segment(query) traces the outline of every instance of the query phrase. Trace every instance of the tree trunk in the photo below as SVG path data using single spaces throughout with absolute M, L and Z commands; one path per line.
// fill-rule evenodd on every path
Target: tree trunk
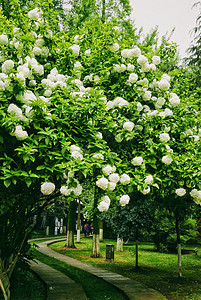
M 8 277 L 7 274 L 4 269 L 2 260 L 0 258 L 0 287 L 1 289 L 5 300 L 10 300 L 10 282 Z
M 93 222 L 93 242 L 92 253 L 92 257 L 98 258 L 99 256 L 100 258 L 100 249 L 99 232 L 99 219 L 97 217 L 98 210 L 97 207 L 98 201 L 98 197 L 97 199 L 98 193 L 95 191 L 97 191 L 97 187 L 95 187 L 94 202 Z
M 117 239 L 117 249 L 116 250 L 120 252 L 120 251 L 123 252 L 123 238 L 120 238 L 118 234 Z
M 105 23 L 105 15 L 106 5 L 105 0 L 102 0 L 102 14 L 101 19 L 102 23 Z
M 99 225 L 100 224 L 99 234 L 99 238 L 100 242 L 103 242 L 103 221 L 100 221 Z
M 71 248 L 76 248 L 74 242 L 74 229 L 75 219 L 76 207 L 77 203 L 74 201 L 72 201 L 69 206 L 68 218 L 67 229 L 67 236 L 66 245 L 64 246 Z
M 77 226 L 77 243 L 80 243 L 80 201 L 79 199 L 78 206 L 78 211 Z
M 138 259 L 138 229 L 136 229 L 136 262 L 135 267 L 138 268 L 139 268 Z
M 176 218 L 176 228 L 177 240 L 177 244 L 178 260 L 178 277 L 180 278 L 182 277 L 181 264 L 181 243 L 180 238 L 179 225 L 179 221 L 177 217 Z

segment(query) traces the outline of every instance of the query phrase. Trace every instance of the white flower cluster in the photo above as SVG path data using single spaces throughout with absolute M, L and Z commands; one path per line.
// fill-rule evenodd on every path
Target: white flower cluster
M 0 45 L 4 45 L 8 44 L 8 39 L 7 35 L 3 34 L 1 34 L 0 37 Z
M 74 56 L 79 56 L 80 48 L 80 46 L 76 44 L 74 45 L 69 47 L 69 49 L 71 49 L 73 53 Z
M 108 184 L 109 182 L 107 178 L 103 177 L 101 178 L 100 179 L 96 181 L 96 185 L 100 188 L 104 190 L 106 190 L 108 188 Z
M 168 133 L 161 133 L 159 137 L 161 142 L 168 142 L 170 139 L 170 137 Z
M 49 182 L 44 182 L 41 186 L 41 191 L 43 195 L 49 195 L 54 192 L 55 188 L 55 185 L 53 183 Z
M 106 110 L 114 109 L 116 107 L 121 108 L 125 106 L 128 106 L 129 104 L 130 103 L 121 97 L 117 97 L 112 101 L 108 101 L 106 104 Z
M 121 206 L 124 206 L 128 204 L 130 200 L 130 197 L 127 195 L 123 195 L 122 197 L 121 195 L 120 201 L 119 201 Z
M 60 193 L 64 195 L 65 196 L 70 196 L 72 192 L 73 193 L 74 193 L 75 196 L 80 196 L 82 192 L 83 189 L 82 186 L 77 179 L 74 179 L 74 183 L 75 181 L 77 185 L 76 188 L 72 187 L 69 188 L 68 186 L 61 186 L 60 191 Z M 69 180 L 67 180 L 67 185 L 69 182 Z
M 112 173 L 116 171 L 116 168 L 117 167 L 108 165 L 102 168 L 102 170 L 104 175 L 108 176 Z
M 100 199 L 102 200 L 98 205 L 98 209 L 100 212 L 107 211 L 109 209 L 110 203 L 110 198 L 108 196 L 104 196 Z
M 104 156 L 100 153 L 95 153 L 93 156 L 93 158 L 98 159 L 104 160 Z
M 143 162 L 143 158 L 141 157 L 136 157 L 132 159 L 131 163 L 135 166 L 140 166 Z
M 180 104 L 180 100 L 177 94 L 174 93 L 170 93 L 170 97 L 169 101 L 172 106 L 176 106 Z
M 170 155 L 166 155 L 162 157 L 162 161 L 164 164 L 169 165 L 171 164 L 173 160 Z
M 128 175 L 124 173 L 123 173 L 120 178 L 120 180 L 121 184 L 125 185 L 129 184 L 131 179 L 130 179 L 129 175 Z
M 12 132 L 11 135 L 14 135 L 17 139 L 18 140 L 25 140 L 28 136 L 28 135 L 27 131 L 22 130 L 22 126 L 16 126 L 16 128 L 13 134 Z
M 196 189 L 193 189 L 190 193 L 191 197 L 192 197 L 194 202 L 197 204 L 201 204 L 201 191 Z
M 115 52 L 119 50 L 119 44 L 118 43 L 114 43 L 114 44 L 108 47 L 111 52 Z
M 115 64 L 113 67 L 114 72 L 121 73 L 125 72 L 127 69 L 126 65 L 124 64 L 118 65 L 120 64 Z
M 140 49 L 136 46 L 135 48 L 131 49 L 125 49 L 121 51 L 121 56 L 124 58 L 132 59 L 133 58 L 138 58 L 141 54 L 141 53 Z
M 133 130 L 134 126 L 135 126 L 133 122 L 129 121 L 128 121 L 124 123 L 123 126 L 124 129 L 131 132 Z
M 82 152 L 80 148 L 75 145 L 71 145 L 70 148 L 71 155 L 74 159 L 79 161 L 83 160 L 83 156 L 81 152 Z
M 184 196 L 186 194 L 186 190 L 183 188 L 180 188 L 176 189 L 175 193 L 180 197 Z
M 53 68 L 50 73 L 49 75 L 48 73 L 47 79 L 42 79 L 41 83 L 42 85 L 45 89 L 44 95 L 46 96 L 50 96 L 51 95 L 53 90 L 58 87 L 62 87 L 66 88 L 67 86 L 66 81 L 68 78 L 67 76 L 60 74 L 59 74 L 57 69 L 55 68 Z M 81 83 L 83 86 L 82 82 Z
M 35 21 L 39 20 L 40 16 L 41 18 L 42 12 L 40 9 L 36 8 L 28 12 L 28 15 L 29 19 Z
M 2 65 L 1 69 L 2 67 L 2 72 L 6 74 L 9 74 L 13 71 L 14 67 L 14 62 L 11 60 L 6 60 Z

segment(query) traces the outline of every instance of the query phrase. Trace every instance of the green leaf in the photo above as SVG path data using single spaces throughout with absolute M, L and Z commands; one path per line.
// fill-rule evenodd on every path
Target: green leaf
M 37 167 L 36 170 L 42 170 L 46 168 L 44 165 L 41 165 Z
M 0 135 L 0 143 L 2 143 L 3 145 L 4 141 L 3 136 Z
M 27 187 L 29 187 L 31 185 L 32 181 L 28 176 L 25 180 Z
M 4 184 L 6 187 L 7 189 L 9 187 L 11 183 L 11 179 L 6 179 L 5 181 L 4 179 Z

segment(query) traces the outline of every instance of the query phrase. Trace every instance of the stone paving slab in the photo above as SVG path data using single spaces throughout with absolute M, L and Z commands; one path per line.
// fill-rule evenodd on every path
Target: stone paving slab
M 85 270 L 102 279 L 113 285 L 122 291 L 132 300 L 166 300 L 168 299 L 159 292 L 144 285 L 136 281 L 113 272 L 98 268 L 69 257 L 65 255 L 58 253 L 47 247 L 48 245 L 59 241 L 58 238 L 57 240 L 47 241 L 43 242 L 38 245 L 39 247 L 37 250 L 58 260 L 63 261 L 75 267 Z M 61 239 L 61 241 L 65 239 Z
M 35 273 L 37 273 L 40 278 L 46 283 L 47 287 L 47 300 L 86 300 L 87 298 L 84 291 L 82 287 L 79 283 L 77 283 L 64 274 L 39 261 L 35 260 L 30 262 L 31 268 Z

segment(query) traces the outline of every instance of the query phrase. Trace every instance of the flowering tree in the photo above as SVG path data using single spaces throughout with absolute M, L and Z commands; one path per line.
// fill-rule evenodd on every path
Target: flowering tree
M 106 101 L 104 114 L 100 115 L 98 119 L 94 120 L 94 124 L 99 128 L 110 149 L 116 152 L 122 161 L 122 167 L 120 171 L 129 174 L 129 193 L 137 189 L 144 195 L 148 194 L 156 189 L 162 197 L 164 206 L 175 215 L 178 240 L 178 250 L 180 254 L 179 223 L 183 217 L 183 213 L 194 203 L 199 204 L 201 200 L 200 193 L 200 173 L 199 169 L 200 159 L 200 135 L 201 135 L 199 114 L 193 105 L 187 107 L 183 105 L 179 97 L 174 91 L 174 85 L 171 91 L 170 76 L 161 73 L 157 68 L 161 61 L 160 57 L 151 53 L 145 56 L 142 47 L 131 42 L 126 48 L 121 33 L 107 23 L 96 34 L 91 27 L 90 32 L 82 30 L 82 35 L 76 37 L 77 43 L 82 51 L 83 55 L 81 59 L 82 65 L 81 76 L 86 87 L 94 87 L 103 91 Z M 106 180 L 100 188 L 106 190 Z M 104 30 L 110 26 L 110 35 Z M 97 40 L 93 45 L 90 40 Z M 130 200 L 126 195 L 126 203 Z

